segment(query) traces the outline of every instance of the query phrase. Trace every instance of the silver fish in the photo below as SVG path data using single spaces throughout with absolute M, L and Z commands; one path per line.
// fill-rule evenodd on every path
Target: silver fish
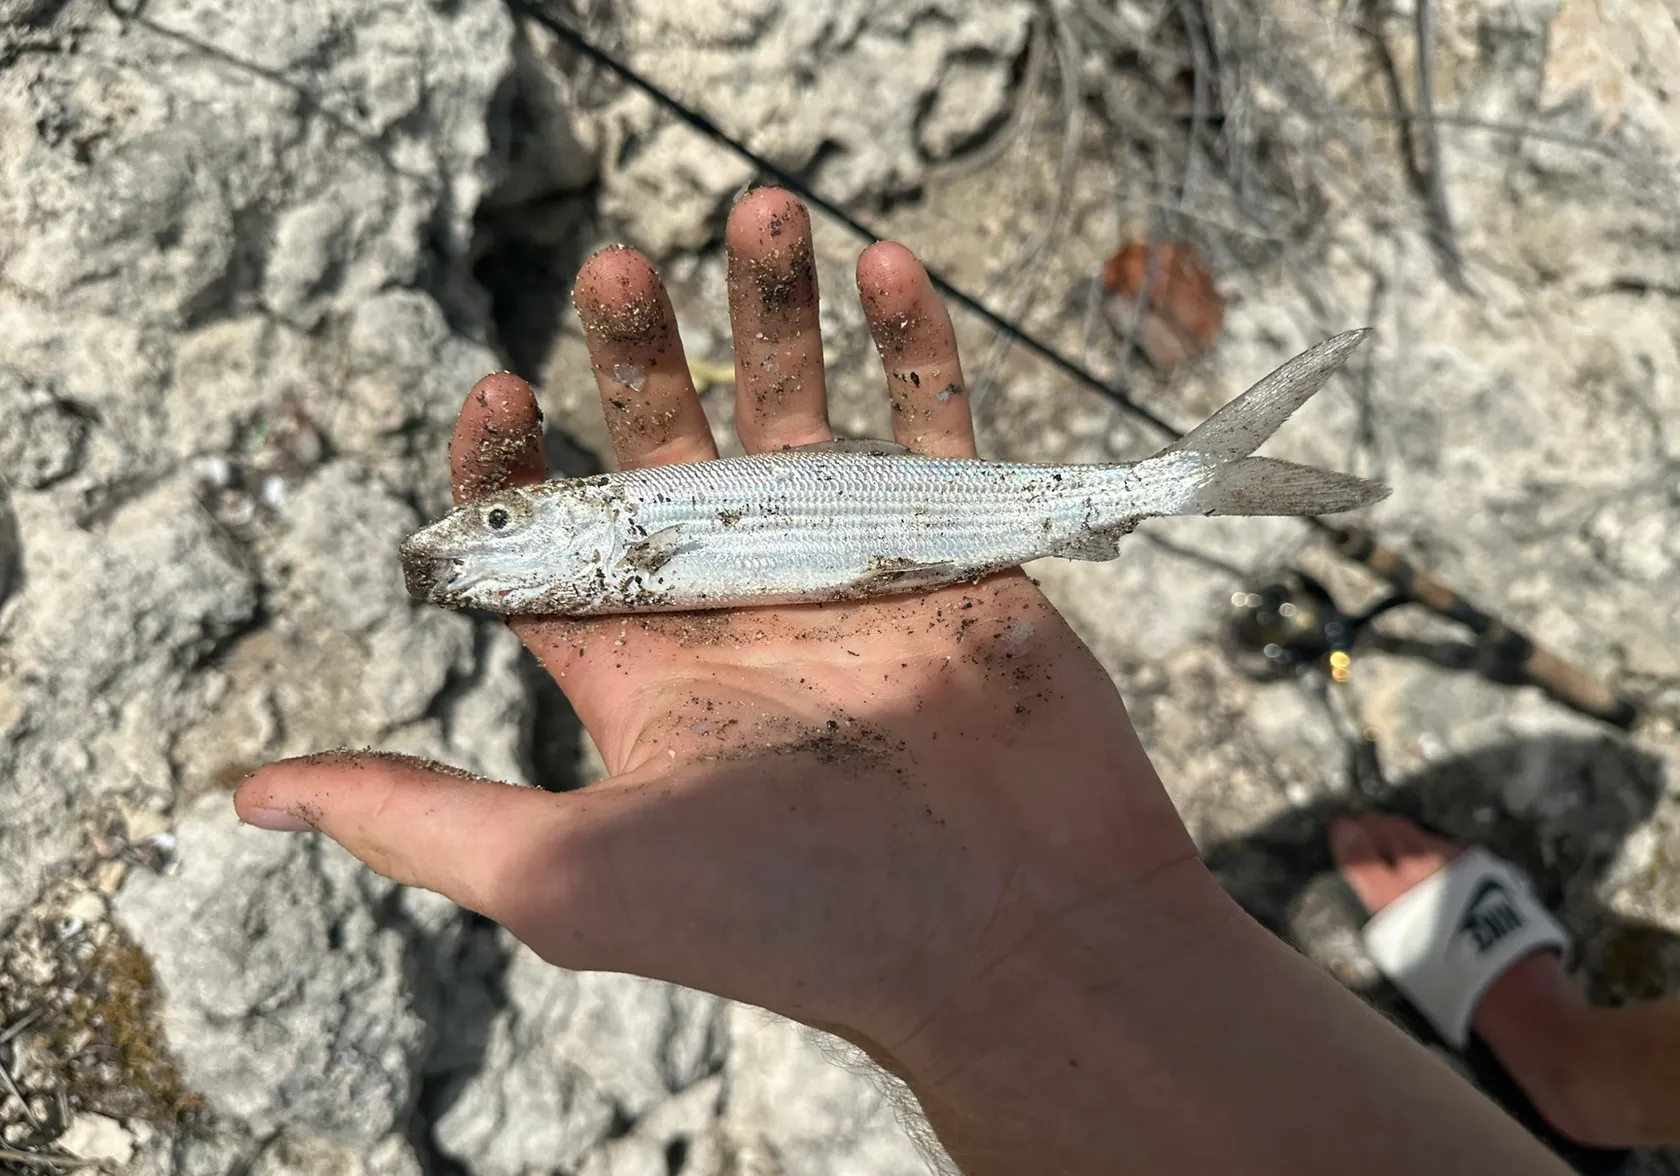
M 1250 455 L 1328 379 L 1369 332 L 1363 329 L 1334 336 L 1284 364 L 1182 439 L 1149 459 L 1125 464 L 1034 465 L 922 456 L 881 441 L 843 441 L 755 455 L 546 482 L 497 493 L 456 510 L 405 540 L 400 554 L 410 595 L 449 607 L 472 606 L 503 614 L 589 615 L 854 599 L 964 582 L 1044 556 L 1104 561 L 1118 555 L 1118 541 L 1145 518 L 1179 515 L 1317 515 L 1352 510 L 1387 497 L 1388 488 L 1353 476 Z

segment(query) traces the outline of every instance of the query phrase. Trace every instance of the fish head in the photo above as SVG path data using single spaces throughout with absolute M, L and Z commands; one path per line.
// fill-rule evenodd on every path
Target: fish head
M 605 506 L 556 482 L 501 492 L 460 507 L 406 539 L 399 550 L 409 595 L 449 608 L 476 607 L 503 614 L 565 612 L 589 599 L 601 579 L 599 565 L 611 546 L 611 513 Z

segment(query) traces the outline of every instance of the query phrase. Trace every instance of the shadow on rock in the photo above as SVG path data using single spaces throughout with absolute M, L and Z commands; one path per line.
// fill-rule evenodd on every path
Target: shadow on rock
M 1204 859 L 1227 890 L 1259 922 L 1357 989 L 1365 999 L 1428 1045 L 1444 1048 L 1431 1029 L 1374 970 L 1354 945 L 1365 916 L 1334 871 L 1327 840 L 1328 825 L 1337 817 L 1372 808 L 1405 816 L 1457 843 L 1480 844 L 1529 871 L 1541 900 L 1562 918 L 1576 937 L 1576 965 L 1595 1003 L 1610 1004 L 1665 995 L 1680 975 L 1680 935 L 1610 911 L 1600 898 L 1610 870 L 1628 835 L 1652 813 L 1664 787 L 1662 764 L 1625 741 L 1608 735 L 1600 738 L 1554 737 L 1503 742 L 1439 763 L 1383 789 L 1365 805 L 1325 803 L 1293 810 L 1246 836 L 1205 846 Z M 1549 1135 L 1479 1041 L 1460 1068 L 1545 1139 Z M 1624 1170 L 1577 1156 L 1570 1157 L 1582 1172 Z
M 392 921 L 406 934 L 410 948 L 405 959 L 408 980 L 421 999 L 433 1038 L 404 1132 L 425 1176 L 462 1176 L 469 1169 L 440 1151 L 434 1135 L 435 1124 L 453 1106 L 465 1086 L 484 1065 L 494 1022 L 508 1003 L 504 980 L 509 958 L 493 922 L 470 912 L 463 912 L 435 927 L 401 914 Z M 399 908 L 386 904 L 387 917 Z
M 15 514 L 12 508 L 9 489 L 4 479 L 0 477 L 0 606 L 3 606 L 21 584 L 22 576 L 21 541 Z
M 572 285 L 586 257 L 593 227 L 589 194 L 564 193 L 517 206 L 481 210 L 476 223 L 479 257 L 474 267 L 474 276 L 489 294 L 498 341 L 514 370 L 532 381 L 539 379 L 570 307 Z
M 1481 844 L 1530 872 L 1542 901 L 1563 917 L 1580 940 L 1582 971 L 1592 978 L 1593 999 L 1609 1002 L 1655 996 L 1667 989 L 1666 967 L 1680 964 L 1680 936 L 1609 912 L 1598 899 L 1599 887 L 1629 833 L 1651 815 L 1664 784 L 1660 762 L 1624 741 L 1608 736 L 1601 738 L 1556 737 L 1504 742 L 1435 765 L 1392 785 L 1371 802 L 1371 807 L 1405 816 L 1458 842 Z M 1330 820 L 1359 810 L 1355 804 L 1320 804 L 1293 810 L 1245 837 L 1207 846 L 1204 857 L 1226 888 L 1259 922 L 1298 946 L 1310 947 L 1306 925 L 1323 904 L 1324 886 L 1335 879 L 1326 837 Z M 1355 928 L 1364 916 L 1350 907 L 1347 925 Z

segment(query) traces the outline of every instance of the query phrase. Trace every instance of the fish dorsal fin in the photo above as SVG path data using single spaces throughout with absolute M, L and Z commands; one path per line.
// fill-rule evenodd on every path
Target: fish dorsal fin
M 787 448 L 782 452 L 799 453 L 846 453 L 879 456 L 904 455 L 913 452 L 907 447 L 892 441 L 864 438 L 837 438 L 832 440 Z

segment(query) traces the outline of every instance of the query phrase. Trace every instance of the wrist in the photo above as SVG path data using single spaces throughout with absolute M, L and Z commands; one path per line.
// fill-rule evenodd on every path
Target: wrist
M 1173 995 L 1187 985 L 1175 978 L 1205 974 L 1241 933 L 1238 923 L 1246 918 L 1225 895 L 1199 859 L 1191 855 L 1045 922 L 1030 938 L 958 992 L 918 1033 L 892 1048 L 893 1069 L 910 1084 L 937 1130 L 957 1155 L 966 1136 L 983 1137 L 994 1151 L 1000 1138 L 998 1116 L 1019 1112 L 1025 1122 L 1033 1102 L 1040 1118 L 1030 1133 L 1035 1165 L 1045 1159 L 1042 1108 L 1054 1104 L 1069 1133 L 1068 1151 L 1077 1151 L 1083 1142 L 1075 1137 L 1112 1115 L 1100 1100 L 1113 1097 L 1115 1064 L 1144 1073 L 1153 1068 L 1150 1044 L 1164 1018 L 1184 1015 Z
M 1540 1146 L 1454 1075 L 1300 956 L 1251 921 L 1221 889 L 1199 860 L 1189 858 L 1057 919 L 952 1000 L 940 1016 L 896 1051 L 899 1068 L 953 1159 L 972 1176 L 1048 1170 L 1073 1176 L 1113 1172 L 1120 1155 L 1130 1170 L 1190 1173 L 1408 1173 L 1444 1166 L 1467 1171 L 1552 1171 Z
M 1188 966 L 1229 928 L 1229 902 L 1198 857 L 1175 859 L 1150 875 L 1043 920 L 1019 945 L 949 996 L 942 1009 L 914 1035 L 893 1047 L 896 1058 L 922 1082 L 940 1083 L 945 1076 L 975 1065 L 996 1040 L 1013 1050 L 1017 1033 L 1033 1034 L 1074 1015 L 1079 1004 L 1094 1003 L 1107 1010 L 1125 998 L 1133 980 L 1142 974 Z

